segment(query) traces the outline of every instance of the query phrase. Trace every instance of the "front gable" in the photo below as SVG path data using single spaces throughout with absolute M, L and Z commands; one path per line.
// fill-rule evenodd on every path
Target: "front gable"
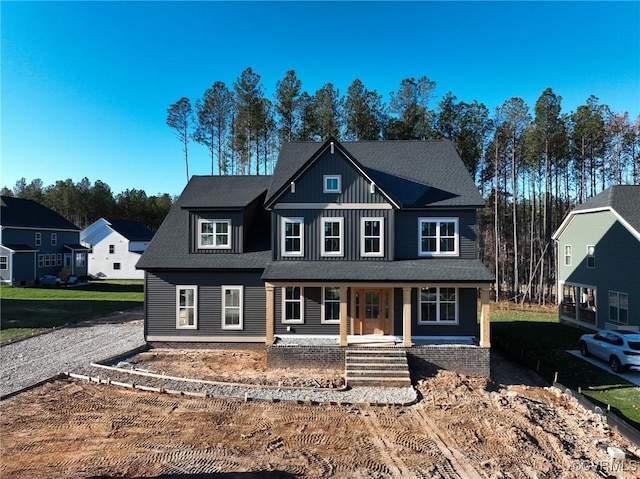
M 266 203 L 267 209 L 276 209 L 301 207 L 324 208 L 334 205 L 372 205 L 399 208 L 399 204 L 390 194 L 380 187 L 361 164 L 336 140 L 329 140 L 308 158 L 300 157 L 285 157 L 278 161 L 286 162 L 290 172 L 274 176 L 274 181 L 281 184 L 272 185 L 271 194 Z

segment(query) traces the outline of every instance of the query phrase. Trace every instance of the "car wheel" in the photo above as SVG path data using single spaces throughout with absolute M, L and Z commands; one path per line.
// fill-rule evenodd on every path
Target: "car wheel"
M 610 359 L 610 366 L 613 372 L 618 373 L 622 371 L 623 369 L 621 365 L 620 361 L 616 356 L 612 356 Z
M 580 345 L 580 349 L 581 355 L 585 357 L 589 356 L 590 353 L 589 353 L 587 345 L 585 342 L 581 342 Z

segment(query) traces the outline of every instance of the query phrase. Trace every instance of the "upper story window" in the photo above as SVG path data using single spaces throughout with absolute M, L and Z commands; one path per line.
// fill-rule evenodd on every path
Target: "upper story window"
M 323 175 L 323 193 L 341 193 L 341 175 Z
M 304 322 L 303 310 L 304 312 L 303 303 L 302 288 L 297 286 L 293 287 L 286 287 L 282 288 L 283 307 L 282 308 L 282 323 L 289 323 L 300 324 Z
M 322 230 L 321 247 L 321 256 L 343 256 L 343 229 L 344 219 L 335 217 L 336 218 L 322 218 L 321 221 Z
M 282 229 L 281 234 L 282 256 L 303 256 L 304 252 L 304 218 L 282 218 Z
M 51 233 L 51 244 L 52 246 L 56 246 L 57 244 L 57 233 Z
M 115 252 L 115 245 L 113 244 L 109 244 L 109 254 L 114 254 Z
M 588 245 L 587 248 L 587 267 L 590 268 L 595 268 L 595 246 L 593 245 Z
M 41 246 L 41 240 L 42 236 L 41 232 L 36 232 L 35 235 L 35 246 Z
M 361 256 L 384 256 L 384 218 L 361 218 Z
M 419 218 L 419 254 L 425 256 L 458 256 L 458 218 Z
M 222 329 L 229 330 L 243 330 L 243 286 L 222 286 Z
M 565 245 L 564 248 L 564 265 L 567 266 L 571 266 L 572 252 L 572 246 L 570 245 Z
M 456 288 L 442 287 L 424 287 L 420 289 L 420 303 L 418 324 L 457 324 L 458 320 L 458 296 Z
M 176 286 L 176 329 L 197 329 L 197 286 Z
M 231 249 L 231 224 L 230 220 L 220 220 L 200 219 L 198 222 L 198 248 L 203 249 Z

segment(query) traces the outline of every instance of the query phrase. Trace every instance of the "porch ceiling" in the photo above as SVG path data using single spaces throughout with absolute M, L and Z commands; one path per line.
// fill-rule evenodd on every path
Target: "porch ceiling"
M 490 283 L 496 280 L 479 259 L 461 259 L 457 258 L 437 259 L 426 258 L 400 261 L 341 261 L 337 260 L 317 261 L 284 261 L 272 262 L 268 264 L 262 276 L 263 280 L 272 282 L 285 281 L 331 281 L 360 282 L 364 281 L 383 282 L 449 282 Z

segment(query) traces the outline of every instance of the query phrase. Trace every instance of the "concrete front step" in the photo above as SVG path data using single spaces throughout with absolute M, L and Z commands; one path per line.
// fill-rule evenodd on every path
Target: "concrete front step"
M 355 349 L 346 351 L 345 362 L 345 374 L 347 384 L 351 386 L 377 386 L 400 387 L 407 387 L 411 386 L 410 376 L 406 354 L 404 350 L 382 351 L 362 350 Z

